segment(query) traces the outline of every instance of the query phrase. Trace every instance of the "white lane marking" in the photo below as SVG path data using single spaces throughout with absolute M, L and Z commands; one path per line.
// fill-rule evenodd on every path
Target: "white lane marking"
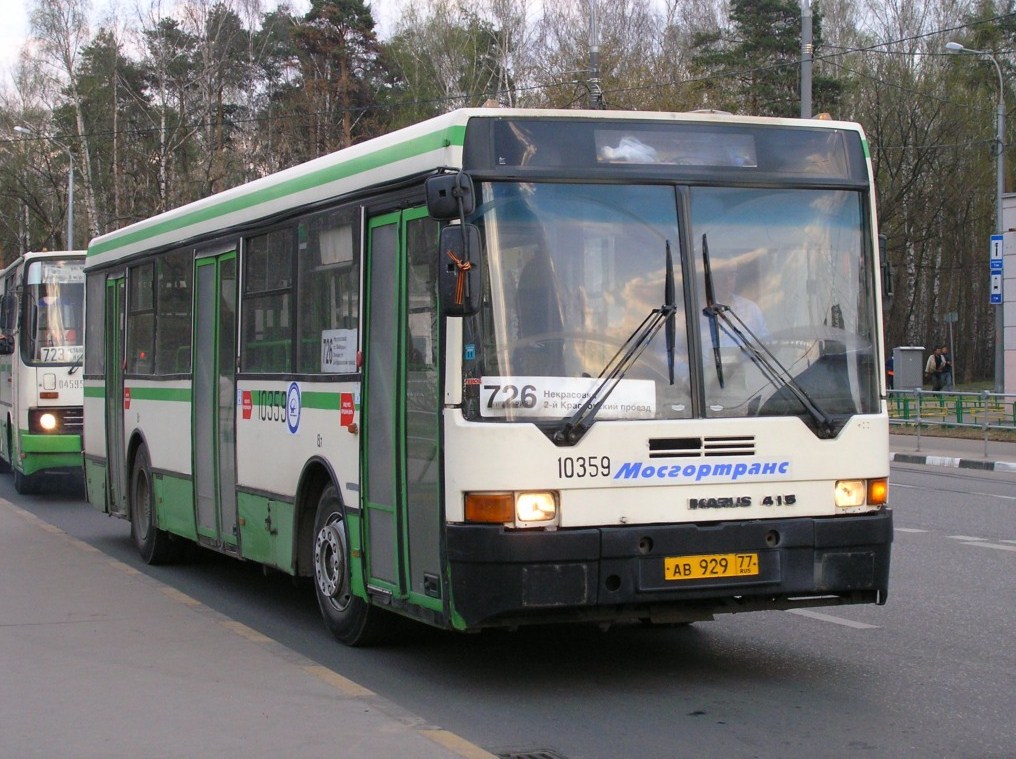
M 913 528 L 894 527 L 895 532 L 914 533 L 925 533 L 929 532 L 928 530 Z
M 1016 496 L 1012 496 L 995 493 L 984 492 L 980 491 L 971 491 L 969 492 L 963 492 L 963 496 L 975 496 L 1005 500 L 1016 501 Z M 895 483 L 890 483 L 890 489 L 906 489 L 936 491 L 937 489 L 923 485 L 914 485 Z M 945 492 L 957 492 L 955 491 L 942 491 Z
M 985 542 L 966 542 L 965 545 L 989 548 L 1006 551 L 1016 552 L 1016 545 L 1011 546 L 1009 545 L 1003 545 Z
M 834 616 L 806 609 L 789 610 L 790 613 L 811 618 L 818 620 L 837 624 L 856 629 L 878 629 L 878 626 L 868 624 Z
M 961 535 L 949 535 L 951 536 L 946 536 L 947 538 L 967 542 L 975 542 L 986 541 L 986 538 L 969 536 Z

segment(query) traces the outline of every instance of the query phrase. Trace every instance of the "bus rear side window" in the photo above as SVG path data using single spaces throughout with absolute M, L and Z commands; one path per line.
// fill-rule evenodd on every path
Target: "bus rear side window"
M 193 257 L 190 249 L 182 249 L 166 254 L 158 260 L 156 287 L 156 299 L 158 310 L 155 340 L 156 344 L 155 373 L 163 375 L 189 373 L 191 365 L 191 318 L 192 300 L 191 285 Z
M 286 228 L 249 238 L 246 242 L 244 288 L 242 319 L 241 372 L 284 373 L 293 370 L 293 328 L 292 305 L 294 229 Z
M 86 284 L 89 307 L 86 312 L 86 345 L 94 347 L 85 352 L 85 373 L 101 376 L 105 371 L 105 357 L 104 338 L 105 296 L 106 284 L 105 273 L 89 274 Z
M 154 367 L 154 322 L 155 316 L 154 303 L 153 274 L 154 266 L 151 262 L 137 266 L 131 267 L 129 271 L 129 283 L 127 333 L 127 365 L 126 370 L 128 374 L 152 374 Z

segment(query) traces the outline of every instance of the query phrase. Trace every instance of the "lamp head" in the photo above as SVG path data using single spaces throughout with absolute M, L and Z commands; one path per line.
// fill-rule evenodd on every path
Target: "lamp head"
M 965 47 L 961 44 L 954 41 L 950 41 L 945 44 L 945 49 L 950 53 L 958 53 L 964 51 Z

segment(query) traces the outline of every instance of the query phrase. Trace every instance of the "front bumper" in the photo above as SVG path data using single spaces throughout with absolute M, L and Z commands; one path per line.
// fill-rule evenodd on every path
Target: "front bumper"
M 741 521 L 707 524 L 653 525 L 535 531 L 510 531 L 497 526 L 448 525 L 447 542 L 454 610 L 466 629 L 493 626 L 573 620 L 609 622 L 639 619 L 658 621 L 686 621 L 711 618 L 716 613 L 858 603 L 884 603 L 887 596 L 892 536 L 892 511 L 887 509 L 878 513 L 824 518 Z M 759 573 L 751 577 L 673 581 L 664 578 L 664 557 L 736 552 L 758 552 Z
M 42 471 L 65 470 L 82 470 L 82 437 L 78 434 L 33 434 L 22 431 L 19 438 L 20 462 L 19 467 L 27 476 Z

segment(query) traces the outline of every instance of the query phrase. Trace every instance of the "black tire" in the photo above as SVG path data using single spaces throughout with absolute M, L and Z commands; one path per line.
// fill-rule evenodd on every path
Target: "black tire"
M 6 452 L 9 459 L 5 459 L 0 455 L 0 473 L 8 473 L 13 471 L 12 463 L 14 456 L 12 446 L 12 439 L 10 421 L 9 419 L 8 422 L 6 436 Z
M 19 494 L 26 495 L 36 494 L 38 488 L 38 478 L 33 475 L 27 475 L 19 470 L 13 469 L 14 488 Z
M 129 498 L 129 510 L 132 539 L 141 557 L 147 564 L 155 565 L 173 562 L 179 558 L 182 547 L 182 541 L 176 540 L 168 533 L 157 528 L 155 524 L 153 482 L 149 458 L 146 447 L 142 445 L 136 453 L 130 479 Z
M 349 646 L 368 646 L 380 639 L 383 612 L 351 592 L 350 557 L 348 531 L 340 498 L 334 484 L 328 484 L 319 498 L 316 514 L 312 547 L 315 593 L 326 626 L 336 639 Z

